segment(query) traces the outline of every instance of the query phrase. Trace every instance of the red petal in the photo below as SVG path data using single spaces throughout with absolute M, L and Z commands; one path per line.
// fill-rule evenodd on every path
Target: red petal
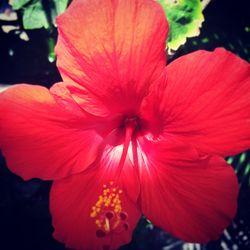
M 168 142 L 148 143 L 143 142 L 140 146 L 144 152 L 144 163 L 141 167 L 141 193 L 142 211 L 149 220 L 155 225 L 160 227 L 181 239 L 190 242 L 198 242 L 203 243 L 217 239 L 228 224 L 230 223 L 236 212 L 238 188 L 237 179 L 232 168 L 220 157 L 215 156 L 199 158 L 194 149 L 186 145 L 172 139 L 168 138 Z
M 250 147 L 250 68 L 249 64 L 231 53 L 223 49 L 217 49 L 213 52 L 199 51 L 182 57 L 176 60 L 167 67 L 166 78 L 166 84 L 163 85 L 162 91 L 156 90 L 160 96 L 151 96 L 151 101 L 157 100 L 156 111 L 154 111 L 151 117 L 158 115 L 164 122 L 164 132 L 167 134 L 172 134 L 184 142 L 190 143 L 202 152 L 207 153 L 218 154 L 224 156 L 235 154 L 245 150 Z M 159 104 L 159 97 L 162 101 Z
M 166 64 L 165 44 L 168 28 L 164 12 L 159 4 L 151 0 L 128 0 L 124 1 L 118 0 L 113 1 L 107 0 L 94 0 L 90 1 L 73 1 L 67 11 L 57 19 L 59 34 L 59 39 L 56 48 L 58 59 L 57 64 L 64 80 L 80 84 L 78 86 L 70 89 L 79 103 L 84 103 L 83 107 L 90 112 L 96 115 L 107 115 L 110 110 L 120 112 L 121 110 L 134 111 L 139 104 L 142 98 L 146 95 L 153 80 L 159 76 Z
M 71 174 L 80 172 L 87 168 L 95 159 L 97 155 L 97 149 L 103 139 L 98 135 L 91 124 L 91 121 L 83 112 L 81 117 L 79 114 L 79 110 L 71 108 L 69 112 L 61 106 L 57 104 L 47 89 L 45 87 L 20 84 L 10 88 L 6 91 L 0 94 L 0 108 L 1 112 L 0 123 L 0 147 L 7 160 L 7 164 L 11 170 L 25 179 L 35 178 L 50 179 L 58 179 L 67 176 Z
M 116 170 L 121 154 L 119 146 L 114 148 L 108 147 L 105 152 L 99 164 L 93 165 L 93 168 L 86 172 L 54 182 L 51 192 L 51 201 L 50 205 L 54 229 L 54 237 L 58 240 L 64 243 L 67 247 L 75 249 L 116 249 L 120 246 L 129 242 L 133 231 L 140 216 L 140 212 L 136 204 L 138 193 L 139 184 L 129 159 L 125 163 L 120 179 L 116 179 Z M 108 202 L 108 196 L 112 197 Z M 117 203 L 113 207 L 112 203 Z

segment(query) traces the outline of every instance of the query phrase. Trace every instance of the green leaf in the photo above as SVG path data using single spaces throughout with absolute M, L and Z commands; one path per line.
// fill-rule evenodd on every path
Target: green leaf
M 26 4 L 31 1 L 29 0 L 12 0 L 8 2 L 13 6 L 11 7 L 15 10 L 17 10 L 21 8 Z
M 33 3 L 25 8 L 24 10 L 23 17 L 23 25 L 25 29 L 30 29 L 47 28 L 45 29 L 49 28 L 49 24 L 45 13 L 43 9 L 41 1 L 36 1 L 38 2 Z
M 68 5 L 69 0 L 53 0 L 55 6 L 56 12 L 57 15 L 62 14 L 66 9 Z
M 244 173 L 244 175 L 248 175 L 250 172 L 250 162 L 246 167 Z
M 66 9 L 68 5 L 69 1 L 70 0 L 52 0 L 53 6 L 53 8 L 51 10 L 51 14 L 53 22 L 54 26 L 55 25 L 55 21 L 56 17 L 57 16 L 63 13 Z
M 55 50 L 54 52 L 55 42 L 54 40 L 51 36 L 50 39 L 49 37 L 47 41 L 48 49 L 48 61 L 51 63 L 55 61 L 56 57 Z
M 242 153 L 240 156 L 240 161 L 239 159 L 240 163 L 241 164 L 245 163 L 244 162 L 247 158 L 247 154 L 246 153 Z
M 233 157 L 228 157 L 227 162 L 228 164 L 232 164 L 234 159 Z
M 202 13 L 202 9 L 200 0 L 158 0 L 163 7 L 165 11 L 169 24 L 170 30 L 167 42 L 167 46 L 169 50 L 177 50 L 179 46 L 184 44 L 187 38 L 197 36 L 199 35 L 201 25 L 204 20 L 203 14 Z

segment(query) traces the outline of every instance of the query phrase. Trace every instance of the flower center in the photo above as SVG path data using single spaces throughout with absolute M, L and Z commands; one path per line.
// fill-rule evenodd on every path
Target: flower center
M 138 129 L 139 125 L 139 119 L 136 117 L 129 118 L 131 117 L 127 118 L 126 118 L 124 122 L 125 132 L 125 136 L 123 145 L 123 149 L 119 164 L 117 168 L 117 180 L 119 177 L 125 162 L 127 156 L 129 145 L 132 139 L 132 137 L 136 129 Z
M 128 216 L 126 212 L 127 211 L 123 211 L 122 204 L 122 195 L 124 195 L 123 190 L 119 186 L 119 178 L 126 160 L 127 155 L 130 144 L 132 141 L 136 131 L 140 128 L 139 118 L 135 116 L 136 117 L 127 117 L 124 119 L 120 128 L 124 131 L 124 136 L 123 147 L 119 162 L 116 171 L 115 178 L 107 183 L 103 185 L 102 193 L 99 196 L 96 203 L 92 208 L 90 213 L 90 217 L 94 219 L 94 222 L 97 228 L 96 233 L 96 238 L 102 238 L 106 236 L 110 235 L 114 233 L 121 233 L 129 229 Z
M 140 127 L 140 118 L 137 116 L 133 116 L 131 117 L 126 117 L 124 120 L 124 125 L 125 129 L 129 127 L 133 127 L 135 129 L 133 130 L 138 130 Z
M 111 181 L 107 184 L 103 185 L 103 189 L 102 193 L 98 198 L 96 204 L 92 207 L 90 215 L 91 218 L 95 219 L 95 223 L 97 227 L 96 236 L 98 238 L 102 238 L 112 233 L 121 233 L 124 231 L 128 230 L 129 226 L 127 222 L 127 213 L 123 211 L 122 212 L 121 196 L 123 192 L 120 188 L 116 187 L 115 182 Z

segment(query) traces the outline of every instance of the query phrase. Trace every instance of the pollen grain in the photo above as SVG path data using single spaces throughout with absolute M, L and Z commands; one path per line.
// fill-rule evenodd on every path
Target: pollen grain
M 91 208 L 90 217 L 94 219 L 94 222 L 97 228 L 96 235 L 98 238 L 103 237 L 107 235 L 112 232 L 118 233 L 122 227 L 124 230 L 124 223 L 126 223 L 127 214 L 122 211 L 122 207 L 121 196 L 124 191 L 115 185 L 114 181 L 110 181 L 108 184 L 104 184 L 103 187 L 102 194 L 99 196 L 97 201 L 93 207 Z

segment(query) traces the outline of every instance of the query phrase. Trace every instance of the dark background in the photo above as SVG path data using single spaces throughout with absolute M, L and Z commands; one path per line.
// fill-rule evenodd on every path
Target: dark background
M 48 197 L 51 183 L 42 181 L 36 179 L 26 182 L 9 171 L 2 156 L 0 154 L 0 250 L 63 250 L 65 247 L 52 238 L 52 232 L 51 219 L 48 208 Z M 246 27 L 250 27 L 250 10 L 249 1 L 212 0 L 204 12 L 205 18 L 199 37 L 190 39 L 170 60 L 170 61 L 182 55 L 198 49 L 212 50 L 220 46 L 227 48 L 250 62 L 250 33 L 246 31 Z M 12 32 L 7 34 L 0 31 L 0 84 L 28 83 L 44 85 L 48 87 L 61 79 L 55 64 L 48 61 L 47 38 L 52 35 L 41 29 L 27 31 L 30 38 L 30 42 L 25 42 Z M 249 162 L 250 156 L 248 151 L 243 162 L 238 155 L 233 160 L 233 165 L 236 169 L 241 187 L 238 213 L 234 221 L 225 234 L 218 241 L 205 245 L 197 246 L 193 249 L 232 250 L 250 250 L 250 191 L 249 176 L 244 175 L 244 170 Z M 132 243 L 122 248 L 124 250 L 138 250 L 142 249 L 155 250 L 183 249 L 188 246 L 183 246 L 184 242 L 175 239 L 166 233 L 152 226 L 142 219 L 135 232 Z M 52 36 L 56 39 L 57 35 L 55 31 Z M 9 55 L 11 50 L 14 55 Z M 4 2 L 0 0 L 0 5 Z

